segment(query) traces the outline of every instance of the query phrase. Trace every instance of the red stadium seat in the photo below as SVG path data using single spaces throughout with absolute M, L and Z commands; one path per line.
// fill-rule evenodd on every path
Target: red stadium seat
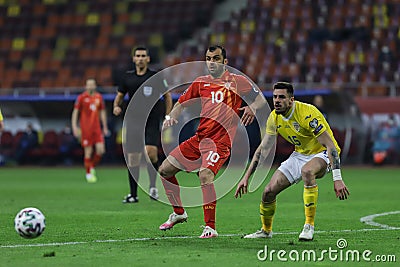
M 53 130 L 49 130 L 44 133 L 43 137 L 43 141 L 41 145 L 28 151 L 27 156 L 33 161 L 35 161 L 39 160 L 44 164 L 48 165 L 49 164 L 56 164 L 58 161 L 60 148 L 59 150 L 59 138 L 57 133 Z
M 7 158 L 12 158 L 15 154 L 15 144 L 13 136 L 11 132 L 9 131 L 4 131 L 1 133 L 0 144 L 0 154 L 6 157 Z

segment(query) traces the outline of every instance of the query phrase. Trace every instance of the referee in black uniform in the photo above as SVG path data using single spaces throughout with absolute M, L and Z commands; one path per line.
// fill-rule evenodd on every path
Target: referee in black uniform
M 134 116 L 138 118 L 147 118 L 145 130 L 145 150 L 151 162 L 148 162 L 147 168 L 150 180 L 149 196 L 156 201 L 158 198 L 158 191 L 156 187 L 156 181 L 158 166 L 158 148 L 160 141 L 160 125 L 165 113 L 169 114 L 172 108 L 172 99 L 169 92 L 165 92 L 165 88 L 155 88 L 153 85 L 140 87 L 147 80 L 157 72 L 147 68 L 150 61 L 149 50 L 145 47 L 137 47 L 132 50 L 132 59 L 135 64 L 135 69 L 125 72 L 113 103 L 113 114 L 117 116 L 122 113 L 121 105 L 127 92 L 130 101 L 136 92 L 137 96 L 143 98 L 141 102 L 144 106 L 152 104 L 157 101 L 150 114 L 140 114 L 140 110 L 144 110 L 147 108 L 135 107 L 135 114 L 129 114 L 128 118 Z M 138 138 L 142 138 L 142 129 L 135 129 L 135 123 L 131 123 L 131 118 L 127 124 L 126 134 L 129 143 L 127 146 L 129 150 L 127 154 L 128 171 L 130 190 L 130 194 L 124 197 L 123 203 L 134 203 L 138 202 L 137 191 L 137 182 L 139 178 L 140 164 L 143 149 L 142 142 L 134 142 Z M 164 101 L 160 100 L 160 95 L 163 95 Z M 137 125 L 145 125 L 140 123 Z M 138 91 L 139 89 L 143 92 Z

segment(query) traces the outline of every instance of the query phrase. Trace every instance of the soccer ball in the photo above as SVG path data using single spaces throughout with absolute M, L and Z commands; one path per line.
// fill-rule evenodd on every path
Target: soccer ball
M 45 217 L 41 211 L 36 208 L 30 207 L 22 209 L 16 216 L 15 219 L 15 229 L 19 235 L 25 238 L 30 239 L 35 238 L 41 235 L 45 229 Z

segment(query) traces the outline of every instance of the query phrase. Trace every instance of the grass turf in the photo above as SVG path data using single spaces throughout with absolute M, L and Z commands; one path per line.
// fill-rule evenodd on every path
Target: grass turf
M 341 202 L 335 198 L 330 174 L 318 181 L 319 191 L 315 239 L 311 242 L 299 242 L 297 238 L 304 222 L 302 195 L 302 184 L 294 185 L 280 194 L 274 224 L 274 238 L 266 240 L 253 240 L 241 239 L 242 235 L 253 232 L 260 228 L 259 205 L 262 190 L 267 181 L 256 192 L 246 195 L 241 199 L 234 199 L 232 191 L 217 202 L 217 227 L 220 237 L 210 240 L 199 239 L 203 222 L 202 207 L 187 208 L 189 218 L 188 223 L 176 225 L 173 230 L 163 232 L 158 230 L 158 226 L 167 219 L 171 209 L 168 205 L 150 200 L 143 190 L 139 192 L 140 203 L 122 205 L 121 200 L 128 190 L 127 174 L 124 168 L 99 167 L 97 171 L 99 182 L 89 185 L 84 179 L 83 168 L 0 168 L 0 196 L 2 204 L 0 210 L 0 266 L 192 266 L 282 266 L 288 264 L 292 266 L 398 266 L 400 259 L 400 213 L 377 217 L 373 221 L 397 228 L 389 230 L 360 223 L 360 218 L 369 215 L 400 210 L 400 195 L 398 191 L 400 180 L 400 168 L 357 168 L 344 166 L 342 173 L 351 193 L 350 199 Z M 29 240 L 21 238 L 14 230 L 13 220 L 19 210 L 30 205 L 38 208 L 46 215 L 46 229 L 40 238 Z M 344 254 L 349 250 L 371 250 L 370 261 L 334 260 L 327 253 L 322 260 L 294 261 L 289 256 L 295 257 L 295 250 L 301 254 L 305 249 L 315 251 L 318 258 L 323 250 L 338 249 L 336 243 L 339 238 L 347 240 L 347 247 L 341 250 Z M 177 178 L 185 184 L 199 184 L 195 175 L 182 173 Z M 260 262 L 256 254 L 266 246 L 269 252 L 276 250 L 272 257 Z M 287 262 L 278 260 L 277 250 L 283 250 L 287 253 L 282 256 Z M 377 254 L 386 257 L 386 263 L 374 261 Z M 241 170 L 233 170 L 233 175 L 239 176 Z M 147 179 L 147 173 L 142 169 L 143 179 Z

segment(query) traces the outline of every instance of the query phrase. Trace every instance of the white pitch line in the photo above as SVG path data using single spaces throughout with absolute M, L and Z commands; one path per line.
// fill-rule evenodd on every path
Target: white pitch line
M 395 230 L 400 229 L 400 227 L 393 227 L 385 224 L 381 224 L 373 221 L 376 217 L 385 216 L 387 215 L 398 214 L 400 213 L 400 211 L 393 211 L 389 212 L 386 212 L 378 214 L 374 214 L 370 215 L 360 218 L 360 222 L 373 226 L 382 227 L 380 228 L 391 230 Z
M 58 246 L 77 245 L 93 243 L 112 243 L 121 242 L 144 241 L 164 240 L 171 239 L 187 239 L 198 238 L 198 236 L 172 236 L 170 237 L 165 237 L 143 238 L 134 238 L 118 240 L 109 239 L 109 240 L 80 241 L 76 242 L 63 242 L 49 243 L 27 244 L 5 245 L 0 246 L 0 248 L 12 248 L 35 247 L 45 247 Z M 391 230 L 396 230 L 400 229 L 400 228 L 393 227 L 389 229 L 385 228 L 370 228 L 351 230 L 352 229 L 334 230 L 327 231 L 323 230 L 319 231 L 315 231 L 315 233 L 333 233 L 356 232 L 374 231 Z M 297 235 L 299 232 L 274 232 L 274 235 Z M 230 237 L 243 236 L 243 234 L 223 234 L 218 237 Z

